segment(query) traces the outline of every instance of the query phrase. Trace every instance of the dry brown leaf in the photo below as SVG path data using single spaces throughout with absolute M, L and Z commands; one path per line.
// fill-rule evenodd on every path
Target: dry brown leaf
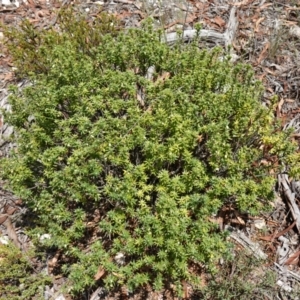
M 8 216 L 7 214 L 1 214 L 0 217 L 0 226 L 2 224 L 7 220 Z
M 230 224 L 232 224 L 243 225 L 238 218 L 234 218 L 230 219 Z
M 157 81 L 156 79 L 155 84 L 161 83 L 165 81 L 166 79 L 170 78 L 171 74 L 168 72 L 163 72 L 162 75 L 158 76 Z
M 270 165 L 271 163 L 271 162 L 265 159 L 262 159 L 259 164 L 260 165 L 265 165 L 263 166 L 267 165 Z
M 182 284 L 184 293 L 183 299 L 188 299 L 189 298 L 188 289 L 186 281 L 182 280 Z
M 270 242 L 271 242 L 276 238 L 272 235 L 268 236 L 263 236 L 259 237 L 259 239 Z
M 271 220 L 266 220 L 267 225 L 272 226 L 279 226 L 279 222 Z
M 150 114 L 152 114 L 152 106 L 150 106 L 146 109 L 145 113 L 146 112 Z
M 3 74 L 0 75 L 0 79 L 4 81 L 9 81 L 13 79 L 14 77 L 13 73 L 11 72 Z
M 255 65 L 259 65 L 264 58 L 265 58 L 265 54 L 268 49 L 270 45 L 270 42 L 266 42 L 266 43 L 260 55 L 259 56 L 259 57 L 256 63 L 255 64 Z
M 273 5 L 273 3 L 266 3 L 266 4 L 259 6 L 258 11 L 261 11 L 268 7 Z
M 86 224 L 87 228 L 91 228 L 95 226 L 96 225 L 94 221 L 91 221 Z
M 274 92 L 272 88 L 271 87 L 267 87 L 266 90 L 270 92 L 272 94 L 274 94 Z
M 206 11 L 209 5 L 210 4 L 205 3 L 197 2 L 193 4 L 195 5 L 195 7 L 202 12 L 202 13 Z
M 57 266 L 57 263 L 59 260 L 61 253 L 60 251 L 57 251 L 53 258 L 48 261 L 48 272 L 51 273 L 52 273 L 53 269 Z
M 266 75 L 266 73 L 264 73 L 258 76 L 256 76 L 254 77 L 261 81 L 263 81 L 263 79 Z
M 58 260 L 58 258 L 57 257 L 53 257 L 51 261 L 48 263 L 51 264 L 53 266 L 55 266 Z
M 255 32 L 259 32 L 259 25 L 265 18 L 266 17 L 262 17 L 258 19 L 255 23 L 254 33 Z
M 143 108 L 145 104 L 143 99 L 142 94 L 143 92 L 141 90 L 137 90 L 136 96 L 138 101 Z
M 281 23 L 288 26 L 297 25 L 298 25 L 298 22 L 294 21 L 289 21 L 281 19 L 280 18 L 280 22 L 283 22 Z
M 203 139 L 203 135 L 199 135 L 197 138 L 197 142 L 200 143 Z
M 298 251 L 294 253 L 285 261 L 284 265 L 293 265 L 297 264 L 299 260 L 300 250 L 298 250 Z
M 128 290 L 126 286 L 122 286 L 121 289 L 121 295 L 120 300 L 128 300 Z
M 11 215 L 17 210 L 18 210 L 18 208 L 7 205 L 6 207 L 5 205 L 5 210 L 6 214 Z
M 223 229 L 224 219 L 222 217 L 219 217 L 215 218 L 209 218 L 209 221 L 213 223 L 218 224 L 220 229 L 222 230 Z
M 234 3 L 228 3 L 231 5 L 239 7 L 242 6 L 250 4 L 250 3 L 254 1 L 252 0 L 245 0 L 240 2 Z
M 300 10 L 300 7 L 287 7 L 286 10 Z
M 284 230 L 278 233 L 274 233 L 274 234 L 268 236 L 260 237 L 260 239 L 268 241 L 271 241 L 275 239 L 273 238 L 277 238 L 283 235 L 293 228 L 295 226 L 296 222 L 295 220 L 291 225 Z
M 102 278 L 106 272 L 102 266 L 99 266 L 98 270 L 94 277 L 94 278 L 96 281 Z
M 216 23 L 219 27 L 223 27 L 227 24 L 226 23 L 220 16 L 216 16 L 216 17 L 212 19 L 212 22 Z
M 270 68 L 265 67 L 264 70 L 265 71 L 268 73 L 273 75 L 276 76 L 276 72 L 269 69 Z
M 285 102 L 292 103 L 296 101 L 292 99 L 285 99 Z
M 189 9 L 189 5 L 186 5 L 182 3 L 178 3 L 178 5 L 175 1 L 174 3 L 174 6 L 178 8 L 183 11 L 188 12 L 189 12 L 190 8 Z
M 210 222 L 218 224 L 222 223 L 221 222 L 220 219 L 222 218 L 210 217 L 208 218 Z
M 33 9 L 35 8 L 35 4 L 33 0 L 27 0 L 28 5 L 31 6 L 32 10 Z M 25 1 L 25 3 L 26 3 L 26 2 Z
M 240 224 L 245 225 L 246 224 L 244 220 L 241 218 L 237 216 L 237 220 L 238 220 Z
M 12 240 L 15 245 L 16 246 L 20 249 L 21 249 L 21 245 L 18 239 L 16 232 L 14 228 L 14 226 L 11 221 L 10 217 L 9 216 L 3 224 L 6 228 L 8 237 Z
M 286 94 L 289 89 L 289 85 L 287 81 L 285 80 L 283 80 L 283 88 L 284 94 L 285 92 Z
M 281 117 L 281 113 L 282 105 L 284 104 L 285 100 L 286 99 L 281 98 L 277 106 L 276 111 L 276 115 L 277 117 Z

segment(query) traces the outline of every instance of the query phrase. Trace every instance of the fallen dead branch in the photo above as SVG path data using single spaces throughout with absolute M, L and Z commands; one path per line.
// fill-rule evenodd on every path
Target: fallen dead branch
M 296 223 L 297 229 L 299 233 L 300 231 L 300 211 L 295 201 L 295 193 L 293 193 L 290 187 L 290 182 L 289 182 L 287 174 L 282 174 L 278 176 L 279 187 L 281 188 L 284 195 L 286 199 L 293 218 Z
M 238 20 L 236 14 L 236 7 L 233 7 L 230 12 L 230 15 L 226 30 L 224 33 L 220 33 L 213 30 L 202 30 L 201 29 L 199 33 L 196 29 L 186 30 L 183 31 L 182 35 L 180 35 L 176 32 L 167 33 L 163 40 L 165 42 L 169 44 L 173 44 L 181 39 L 185 42 L 193 40 L 197 38 L 208 40 L 218 44 L 224 44 L 226 47 L 232 44 L 236 34 L 238 26 Z
M 259 244 L 252 241 L 241 231 L 230 226 L 227 226 L 227 229 L 231 232 L 230 237 L 237 242 L 252 254 L 256 257 L 256 258 L 265 260 L 268 256 L 260 249 L 260 245 Z

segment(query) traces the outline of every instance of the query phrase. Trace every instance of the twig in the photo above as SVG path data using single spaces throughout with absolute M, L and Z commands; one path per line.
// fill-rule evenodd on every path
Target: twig
M 283 192 L 286 197 L 288 206 L 289 206 L 290 210 L 294 220 L 295 220 L 298 231 L 299 233 L 300 231 L 300 212 L 299 208 L 295 202 L 295 193 L 292 192 L 289 185 L 288 177 L 286 174 L 282 174 L 278 176 L 279 185 L 281 185 Z

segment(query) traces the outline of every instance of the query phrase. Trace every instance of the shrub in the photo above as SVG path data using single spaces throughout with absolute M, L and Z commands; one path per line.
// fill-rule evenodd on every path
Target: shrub
M 32 299 L 33 295 L 37 299 L 44 299 L 44 294 L 43 287 L 51 282 L 50 278 L 44 274 L 35 274 L 35 270 L 31 259 L 36 255 L 31 249 L 28 253 L 23 253 L 15 246 L 11 244 L 7 245 L 0 244 L 0 299 L 23 300 Z
M 49 68 L 47 72 L 31 76 L 32 85 L 24 90 L 14 89 L 10 101 L 14 112 L 5 116 L 15 128 L 15 134 L 12 138 L 18 145 L 18 149 L 2 162 L 2 176 L 9 181 L 11 189 L 24 200 L 35 215 L 33 235 L 48 233 L 53 237 L 44 245 L 59 248 L 68 258 L 63 268 L 71 280 L 74 293 L 79 293 L 95 283 L 94 276 L 98 272 L 108 288 L 125 285 L 131 290 L 150 283 L 157 291 L 169 282 L 180 288 L 182 279 L 198 286 L 199 278 L 193 271 L 195 266 L 205 267 L 212 271 L 217 260 L 227 255 L 230 248 L 224 232 L 219 232 L 217 226 L 209 218 L 223 206 L 230 203 L 242 211 L 254 214 L 266 209 L 273 198 L 273 188 L 277 174 L 285 163 L 289 165 L 293 174 L 298 174 L 296 147 L 290 140 L 290 132 L 280 132 L 280 124 L 275 123 L 272 111 L 261 104 L 262 85 L 253 79 L 253 72 L 249 66 L 240 64 L 233 66 L 228 56 L 220 48 L 199 51 L 196 43 L 186 45 L 178 44 L 171 48 L 160 42 L 160 32 L 155 32 L 146 24 L 143 29 L 129 30 L 115 35 L 105 34 L 100 43 L 89 52 L 78 51 L 78 47 L 68 40 L 52 47 L 47 56 Z M 123 256 L 124 261 L 117 263 L 116 254 Z M 151 78 L 149 70 L 153 65 L 155 70 Z M 94 222 L 98 210 L 100 220 Z M 86 225 L 95 224 L 92 229 Z
M 102 40 L 102 36 L 109 32 L 112 35 L 116 35 L 118 31 L 119 23 L 114 17 L 103 12 L 99 12 L 89 23 L 84 15 L 76 14 L 74 10 L 70 7 L 66 7 L 61 9 L 57 17 L 57 21 L 60 29 L 59 31 L 52 28 L 47 28 L 37 29 L 36 26 L 26 19 L 17 27 L 7 26 L 0 24 L 6 38 L 5 42 L 8 52 L 8 54 L 12 56 L 18 77 L 24 77 L 28 76 L 32 73 L 41 73 L 46 74 L 51 67 L 51 53 L 57 45 L 63 46 L 66 41 L 70 42 L 79 52 L 91 55 L 91 49 L 99 44 Z
M 278 292 L 278 288 L 276 284 L 276 279 L 277 275 L 275 271 L 267 270 L 269 269 L 262 266 L 266 263 L 265 262 L 247 254 L 245 251 L 235 252 L 235 257 L 230 261 L 228 261 L 220 266 L 217 274 L 215 274 L 207 280 L 207 286 L 200 291 L 199 290 L 198 299 L 209 300 L 231 300 L 238 299 L 242 300 L 251 299 L 263 299 L 267 297 L 270 299 L 275 299 Z

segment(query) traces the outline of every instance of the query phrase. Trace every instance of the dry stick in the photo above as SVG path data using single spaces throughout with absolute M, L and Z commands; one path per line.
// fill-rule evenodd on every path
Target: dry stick
M 223 43 L 227 47 L 232 43 L 236 33 L 238 25 L 238 21 L 236 15 L 237 10 L 236 7 L 232 7 L 226 31 L 224 33 L 220 33 L 212 30 L 202 30 L 201 29 L 199 33 L 196 29 L 188 30 L 184 30 L 180 37 L 177 32 L 168 33 L 162 38 L 162 42 L 166 42 L 168 44 L 172 44 L 176 43 L 181 38 L 183 42 L 192 40 L 196 38 L 201 38 L 206 40 L 210 40 L 216 43 Z M 155 67 L 151 66 L 148 70 L 146 77 L 151 80 L 155 71 Z M 233 47 L 230 53 L 235 61 L 237 56 L 234 53 Z
M 243 233 L 242 231 L 238 230 L 233 230 L 230 235 L 230 237 L 236 241 L 251 253 L 257 258 L 265 260 L 269 256 L 262 251 L 259 244 L 255 242 L 254 242 Z
M 165 40 L 162 41 L 165 42 L 169 44 L 172 44 L 177 42 L 179 38 L 183 38 L 183 41 L 187 41 L 192 40 L 198 37 L 198 33 L 196 29 L 193 29 L 189 30 L 184 30 L 182 36 L 178 36 L 178 33 L 176 32 L 167 33 L 166 36 Z M 204 39 L 211 40 L 215 42 L 220 42 L 225 43 L 225 39 L 224 34 L 216 32 L 212 30 L 201 30 L 199 34 L 199 37 Z
M 189 2 L 187 2 L 187 8 L 184 21 L 183 26 L 183 30 L 184 30 L 187 19 L 187 18 L 189 11 Z
M 21 245 L 18 239 L 16 232 L 14 228 L 14 225 L 12 224 L 10 216 L 8 216 L 8 217 L 4 223 L 3 224 L 6 228 L 8 237 L 12 240 L 16 247 L 19 247 L 17 248 L 21 249 Z
M 187 41 L 192 40 L 199 37 L 206 40 L 210 40 L 216 43 L 222 43 L 227 47 L 232 44 L 238 27 L 238 20 L 236 16 L 237 11 L 236 7 L 232 7 L 226 31 L 224 33 L 220 33 L 213 30 L 200 30 L 200 34 L 196 29 L 188 30 L 184 30 L 182 36 L 178 36 L 176 32 L 167 33 L 163 41 L 169 44 L 173 44 L 178 41 L 181 37 L 183 41 Z M 231 54 L 234 55 L 233 49 L 231 49 Z
M 296 223 L 296 222 L 295 220 L 292 224 L 285 229 L 277 233 L 275 232 L 274 234 L 267 236 L 263 236 L 259 238 L 262 240 L 268 241 L 272 241 L 276 238 L 280 237 L 285 234 L 293 228 Z
M 225 45 L 228 46 L 232 44 L 236 34 L 238 26 L 238 20 L 236 16 L 237 11 L 236 7 L 233 7 L 230 12 L 230 15 L 226 30 L 223 35 L 224 35 L 225 41 Z
M 300 250 L 297 251 L 290 256 L 289 257 L 284 263 L 284 265 L 286 265 L 295 264 L 295 260 L 298 259 L 299 259 L 300 254 Z M 297 262 L 298 264 L 298 261 Z
M 295 220 L 298 231 L 299 233 L 300 231 L 300 212 L 299 208 L 295 202 L 295 193 L 292 192 L 289 185 L 288 177 L 286 174 L 282 174 L 278 176 L 279 185 L 281 185 L 283 189 L 284 195 L 286 196 L 287 202 L 288 205 L 292 214 L 294 220 Z

